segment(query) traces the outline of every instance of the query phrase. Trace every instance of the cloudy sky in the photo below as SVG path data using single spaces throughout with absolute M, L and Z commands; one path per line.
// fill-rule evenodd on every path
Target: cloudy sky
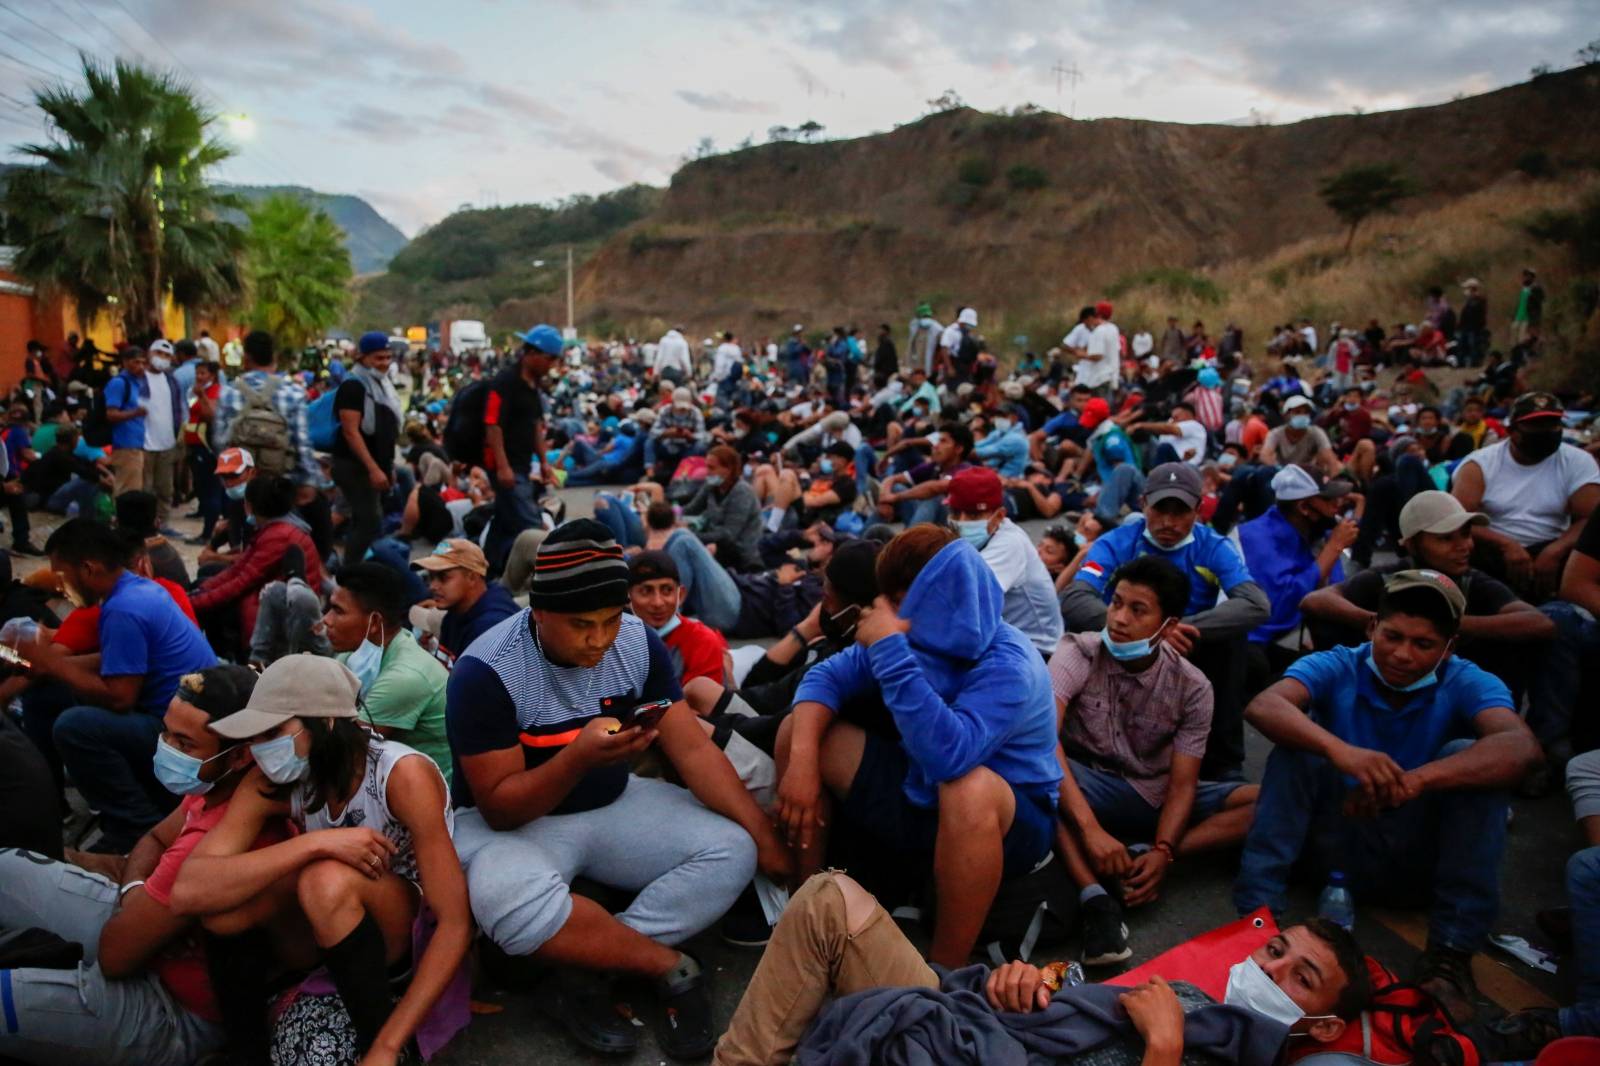
M 1154 2 L 1147 0 L 572 0 L 0 0 L 0 144 L 38 139 L 44 126 L 27 104 L 32 87 L 71 74 L 77 48 L 103 58 L 119 53 L 173 68 L 194 81 L 217 111 L 246 116 L 254 129 L 222 176 L 236 182 L 299 185 L 362 195 L 409 235 L 463 205 L 540 201 L 642 181 L 660 184 L 703 136 L 726 148 L 778 126 L 817 120 L 830 138 L 882 131 L 926 112 L 928 100 L 951 88 L 971 105 L 995 110 L 1028 102 L 1081 117 L 1122 116 L 1190 122 L 1290 121 L 1318 114 L 1439 102 L 1525 79 L 1534 64 L 1570 65 L 1575 48 L 1600 35 L 1594 0 L 1458 0 L 1451 4 L 1414 0 Z

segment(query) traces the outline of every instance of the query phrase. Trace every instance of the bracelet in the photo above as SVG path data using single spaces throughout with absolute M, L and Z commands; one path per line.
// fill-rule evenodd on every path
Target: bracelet
M 796 626 L 788 630 L 788 635 L 793 637 L 803 648 L 808 647 L 809 643 L 805 637 L 801 634 Z
M 1151 848 L 1163 851 L 1166 855 L 1170 864 L 1176 862 L 1174 849 L 1169 842 L 1157 840 Z
M 125 897 L 125 895 L 134 889 L 146 885 L 145 879 L 139 879 L 120 886 L 118 892 L 118 896 L 119 900 Z

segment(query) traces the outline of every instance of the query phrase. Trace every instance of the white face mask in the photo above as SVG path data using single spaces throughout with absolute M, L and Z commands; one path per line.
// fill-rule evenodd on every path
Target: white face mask
M 166 372 L 170 367 L 170 361 L 167 357 L 157 355 L 150 358 L 150 368 L 158 372 Z
M 1303 1019 L 1316 1020 L 1332 1019 L 1335 1015 L 1308 1016 L 1271 978 L 1253 958 L 1247 957 L 1230 968 L 1223 1003 L 1254 1011 L 1286 1026 L 1292 1026 Z

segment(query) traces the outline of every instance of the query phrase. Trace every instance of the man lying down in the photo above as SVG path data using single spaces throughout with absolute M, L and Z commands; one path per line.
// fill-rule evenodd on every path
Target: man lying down
M 810 879 L 792 898 L 714 1055 L 714 1066 L 865 1064 L 1028 1066 L 1069 1062 L 1077 1066 L 1176 1066 L 1180 1063 L 1236 1063 L 1242 1066 L 1272 1066 L 1288 1041 L 1313 1046 L 1338 1040 L 1348 1020 L 1358 1018 L 1371 990 L 1362 954 L 1350 933 L 1321 919 L 1288 927 L 1230 969 L 1224 1006 L 1184 981 L 1169 985 L 1158 977 L 1131 990 L 1101 984 L 1060 987 L 1060 969 L 1013 962 L 992 971 L 981 964 L 946 973 L 942 981 L 869 892 L 843 873 L 825 872 Z

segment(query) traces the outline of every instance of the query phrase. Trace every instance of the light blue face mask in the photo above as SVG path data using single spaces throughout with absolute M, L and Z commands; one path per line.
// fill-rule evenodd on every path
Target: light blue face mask
M 1394 691 L 1409 693 L 1414 692 L 1431 685 L 1437 683 L 1437 665 L 1424 676 L 1406 686 L 1396 686 L 1386 680 L 1377 665 L 1373 656 L 1369 650 L 1366 662 L 1370 670 L 1383 686 Z
M 1194 543 L 1195 537 L 1192 529 L 1180 542 L 1169 547 L 1160 543 L 1150 532 L 1147 524 L 1142 531 L 1143 538 L 1153 547 L 1163 552 L 1179 550 Z
M 834 464 L 832 458 L 821 458 L 818 464 L 819 472 L 825 475 L 831 475 L 834 471 Z
M 1136 660 L 1149 656 L 1162 630 L 1150 638 L 1126 642 L 1116 642 L 1111 638 L 1108 626 L 1100 632 L 1102 644 L 1113 657 L 1120 662 Z
M 681 616 L 675 613 L 669 621 L 656 629 L 657 635 L 664 639 L 680 626 L 682 620 Z
M 170 746 L 164 739 L 159 738 L 153 759 L 153 768 L 156 779 L 169 791 L 179 796 L 202 795 L 214 788 L 215 782 L 201 779 L 200 772 L 206 763 L 232 752 L 231 747 L 204 761 Z
M 991 427 L 994 433 L 999 434 L 1003 434 L 1011 428 L 1011 419 L 1003 417 L 997 417 L 992 420 Z
M 248 483 L 246 482 L 240 482 L 240 483 L 226 487 L 225 492 L 228 497 L 236 501 L 244 499 Z
M 969 543 L 976 549 L 981 551 L 991 538 L 988 519 L 978 519 L 976 520 L 957 520 L 953 523 L 960 537 Z
M 1082 532 L 1074 531 L 1073 538 L 1075 546 L 1081 549 L 1088 543 L 1088 538 Z
M 1299 430 L 1305 430 L 1310 428 L 1312 423 L 1311 416 L 1298 414 L 1291 417 L 1289 421 L 1290 427 Z
M 708 474 L 704 479 L 707 486 L 714 487 L 720 486 L 723 482 L 723 476 L 719 474 Z
M 309 769 L 309 759 L 296 753 L 295 741 L 303 729 L 293 734 L 251 745 L 250 749 L 255 763 L 273 784 L 287 784 L 304 779 Z

